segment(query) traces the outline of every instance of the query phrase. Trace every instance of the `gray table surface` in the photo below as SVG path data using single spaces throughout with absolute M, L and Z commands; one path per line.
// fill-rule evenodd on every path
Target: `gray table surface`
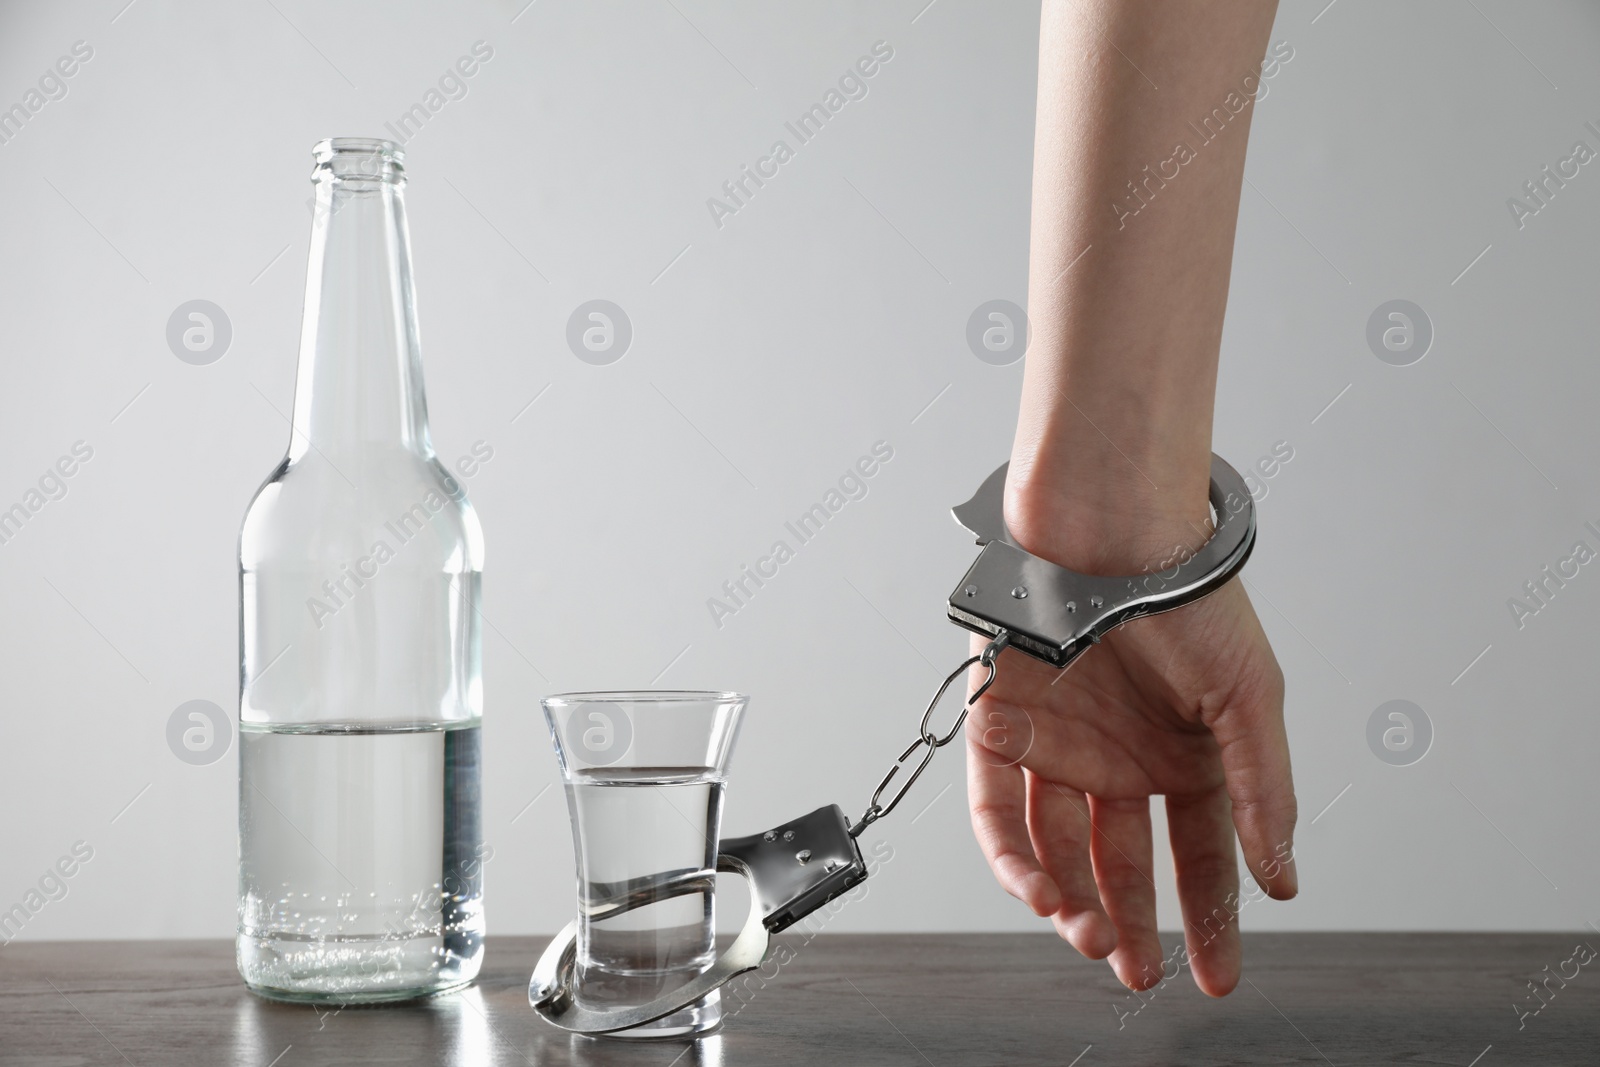
M 1142 1000 L 1118 986 L 1104 965 L 1083 961 L 1051 935 L 820 935 L 807 943 L 789 942 L 796 955 L 714 1034 L 696 1041 L 633 1042 L 572 1037 L 543 1024 L 526 1005 L 526 982 L 543 939 L 491 937 L 480 981 L 464 992 L 393 1007 L 320 1009 L 267 1002 L 247 992 L 234 971 L 232 945 L 224 942 L 17 942 L 0 948 L 0 1063 L 48 1067 L 103 1064 L 297 1066 L 316 1064 L 550 1065 L 903 1065 L 907 1067 L 1325 1064 L 1600 1065 L 1600 961 L 1576 963 L 1575 945 L 1600 942 L 1595 934 L 1246 934 L 1246 979 L 1228 999 L 1210 1000 L 1195 990 L 1186 972 Z M 1549 977 L 1537 1002 L 1526 983 L 1563 972 L 1574 978 Z

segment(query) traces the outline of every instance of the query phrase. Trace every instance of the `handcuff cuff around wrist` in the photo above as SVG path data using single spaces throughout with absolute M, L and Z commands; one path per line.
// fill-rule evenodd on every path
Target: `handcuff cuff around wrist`
M 924 712 L 917 736 L 880 781 L 861 817 L 852 826 L 838 805 L 828 805 L 759 834 L 722 840 L 716 870 L 741 875 L 749 882 L 753 903 L 737 939 L 705 972 L 641 1005 L 597 1009 L 579 1004 L 574 991 L 579 920 L 574 920 L 550 943 L 531 974 L 529 1002 L 545 1020 L 562 1029 L 585 1034 L 615 1033 L 658 1020 L 689 1006 L 765 960 L 772 937 L 866 880 L 868 871 L 856 840 L 867 827 L 892 812 L 941 748 L 958 736 L 969 710 L 998 677 L 997 656 L 1007 647 L 1064 670 L 1114 628 L 1134 619 L 1188 605 L 1219 588 L 1239 572 L 1253 549 L 1256 533 L 1255 503 L 1241 476 L 1219 456 L 1212 455 L 1209 494 L 1215 525 L 1205 545 L 1175 561 L 1169 570 L 1128 577 L 1086 576 L 1032 555 L 1015 542 L 1003 518 L 1003 495 L 1008 463 L 993 471 L 969 501 L 952 509 L 956 520 L 975 535 L 982 550 L 948 600 L 949 620 L 990 640 L 980 653 L 969 658 L 947 676 Z M 585 905 L 586 919 L 595 920 L 707 888 L 704 871 L 636 878 L 610 899 Z M 987 677 L 968 696 L 953 726 L 941 736 L 930 729 L 930 720 L 947 689 L 976 664 L 987 668 Z M 924 752 L 887 803 L 882 794 L 920 748 Z

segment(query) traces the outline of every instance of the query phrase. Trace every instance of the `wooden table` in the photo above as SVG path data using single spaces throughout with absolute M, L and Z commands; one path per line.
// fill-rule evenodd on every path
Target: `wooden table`
M 803 944 L 789 939 L 796 956 L 714 1035 L 695 1041 L 635 1042 L 571 1037 L 546 1025 L 527 1007 L 526 983 L 542 939 L 493 938 L 479 983 L 465 992 L 399 1006 L 335 1010 L 271 1003 L 247 993 L 235 974 L 231 944 L 211 941 L 16 943 L 0 948 L 0 1064 L 51 1067 L 82 1065 L 301 1067 L 314 1064 L 542 1065 L 889 1065 L 922 1067 L 1310 1064 L 1600 1065 L 1600 961 L 1573 963 L 1575 943 L 1600 943 L 1595 935 L 1246 934 L 1246 979 L 1231 997 L 1213 1002 L 1196 991 L 1186 972 L 1142 1002 L 1116 984 L 1104 965 L 1083 961 L 1050 935 L 825 935 Z M 1551 975 L 1538 1002 L 1525 983 L 1539 974 Z

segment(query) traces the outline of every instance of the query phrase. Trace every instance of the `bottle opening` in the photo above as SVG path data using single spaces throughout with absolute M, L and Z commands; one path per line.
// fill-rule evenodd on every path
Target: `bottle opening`
M 318 142 L 313 149 L 314 168 L 312 182 L 331 180 L 342 182 L 404 183 L 404 152 L 393 142 L 377 138 L 336 137 Z

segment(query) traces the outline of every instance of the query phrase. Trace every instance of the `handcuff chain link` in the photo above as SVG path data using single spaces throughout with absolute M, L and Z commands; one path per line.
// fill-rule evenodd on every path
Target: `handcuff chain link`
M 919 726 L 919 735 L 898 758 L 878 784 L 863 815 L 849 831 L 851 837 L 856 837 L 868 826 L 892 812 L 927 767 L 938 750 L 951 742 L 961 730 L 971 706 L 990 688 L 997 676 L 996 658 L 1010 642 L 1010 633 L 1002 630 L 980 653 L 965 660 L 946 677 L 927 706 Z M 941 736 L 930 731 L 929 726 L 933 713 L 951 685 L 974 665 L 981 664 L 988 669 L 988 675 L 979 687 L 968 696 L 949 731 Z M 883 793 L 900 769 L 919 747 L 925 747 L 926 751 L 909 776 L 886 805 L 880 803 Z

